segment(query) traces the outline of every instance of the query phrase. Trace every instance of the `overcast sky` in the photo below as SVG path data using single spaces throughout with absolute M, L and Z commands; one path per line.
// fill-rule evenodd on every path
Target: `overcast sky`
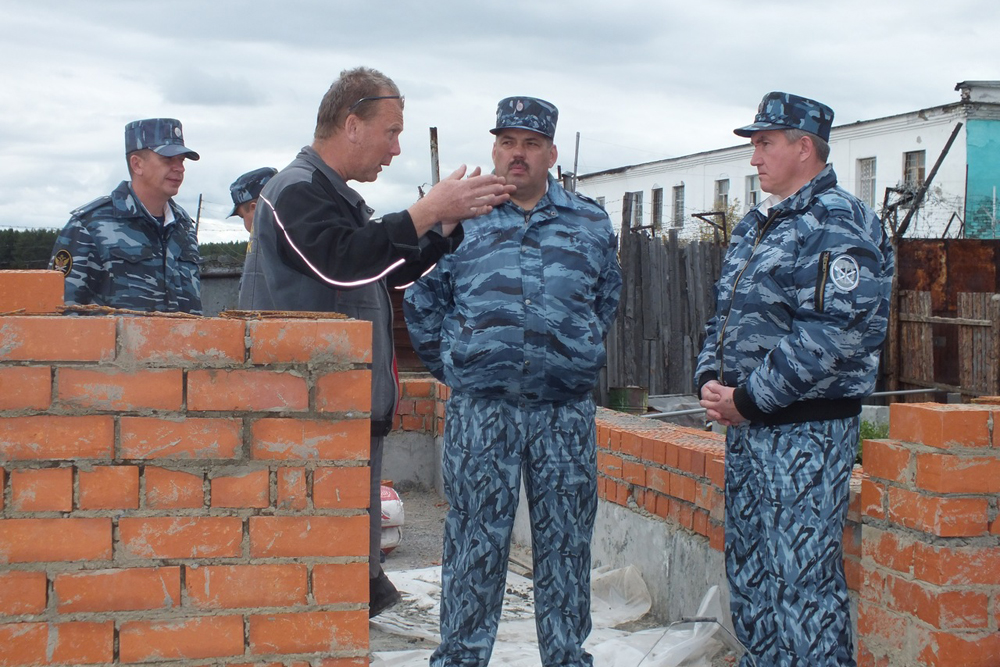
M 123 151 L 123 125 L 138 118 L 175 117 L 182 121 L 187 145 L 201 154 L 201 161 L 189 162 L 178 201 L 195 218 L 201 194 L 201 242 L 247 238 L 239 218 L 225 219 L 231 208 L 228 186 L 239 174 L 261 166 L 284 167 L 311 138 L 319 99 L 342 69 L 366 64 L 394 78 L 406 97 L 402 152 L 374 183 L 357 186 L 378 214 L 404 209 L 418 197 L 417 186 L 431 182 L 429 127 L 438 127 L 442 176 L 464 163 L 490 168 L 491 129 L 498 99 L 519 94 L 543 97 L 559 107 L 558 164 L 572 171 L 576 132 L 581 134 L 578 170 L 581 174 L 738 144 L 732 128 L 751 122 L 761 96 L 774 89 L 816 98 L 834 107 L 837 125 L 958 101 L 957 81 L 1000 79 L 1000 4 L 995 0 L 842 0 L 838 2 L 711 0 L 688 2 L 618 0 L 559 2 L 508 0 L 504 2 L 341 0 L 176 0 L 156 3 L 145 0 L 2 0 L 0 16 L 0 228 L 62 228 L 70 210 L 108 192 L 127 176 Z

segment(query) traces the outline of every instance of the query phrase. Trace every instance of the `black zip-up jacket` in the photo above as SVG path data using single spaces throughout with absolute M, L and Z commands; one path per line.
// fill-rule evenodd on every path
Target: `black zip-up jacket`
M 373 323 L 372 397 L 371 418 L 373 435 L 384 435 L 390 429 L 398 397 L 393 367 L 392 310 L 388 288 L 409 285 L 443 255 L 458 246 L 462 238 L 461 225 L 447 238 L 434 229 L 418 239 L 410 216 L 405 210 L 371 221 L 373 210 L 311 147 L 304 147 L 295 159 L 267 183 L 258 202 L 240 291 L 239 308 L 247 310 L 282 310 L 336 312 Z

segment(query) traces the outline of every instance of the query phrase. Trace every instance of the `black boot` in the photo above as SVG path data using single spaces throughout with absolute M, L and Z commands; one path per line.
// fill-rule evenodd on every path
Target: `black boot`
M 373 618 L 401 601 L 401 595 L 394 586 L 383 571 L 380 569 L 378 577 L 374 579 L 369 579 L 369 618 Z

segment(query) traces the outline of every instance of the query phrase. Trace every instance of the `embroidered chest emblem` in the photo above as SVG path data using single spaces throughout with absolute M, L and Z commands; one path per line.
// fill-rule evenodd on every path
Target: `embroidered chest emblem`
M 848 255 L 839 255 L 832 260 L 829 272 L 830 278 L 835 287 L 840 290 L 846 292 L 852 291 L 858 286 L 860 278 L 860 270 L 857 261 L 852 257 Z

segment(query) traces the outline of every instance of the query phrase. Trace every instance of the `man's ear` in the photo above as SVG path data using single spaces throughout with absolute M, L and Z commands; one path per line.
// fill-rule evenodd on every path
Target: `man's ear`
M 558 157 L 558 152 L 557 148 L 553 142 L 550 149 L 550 158 L 548 167 L 551 168 L 555 165 Z
M 345 135 L 349 140 L 353 142 L 357 141 L 358 136 L 361 129 L 361 120 L 356 114 L 348 114 L 348 115 L 344 123 L 344 129 Z
M 137 152 L 132 154 L 128 157 L 130 169 L 133 174 L 141 175 L 143 160 L 141 155 Z

